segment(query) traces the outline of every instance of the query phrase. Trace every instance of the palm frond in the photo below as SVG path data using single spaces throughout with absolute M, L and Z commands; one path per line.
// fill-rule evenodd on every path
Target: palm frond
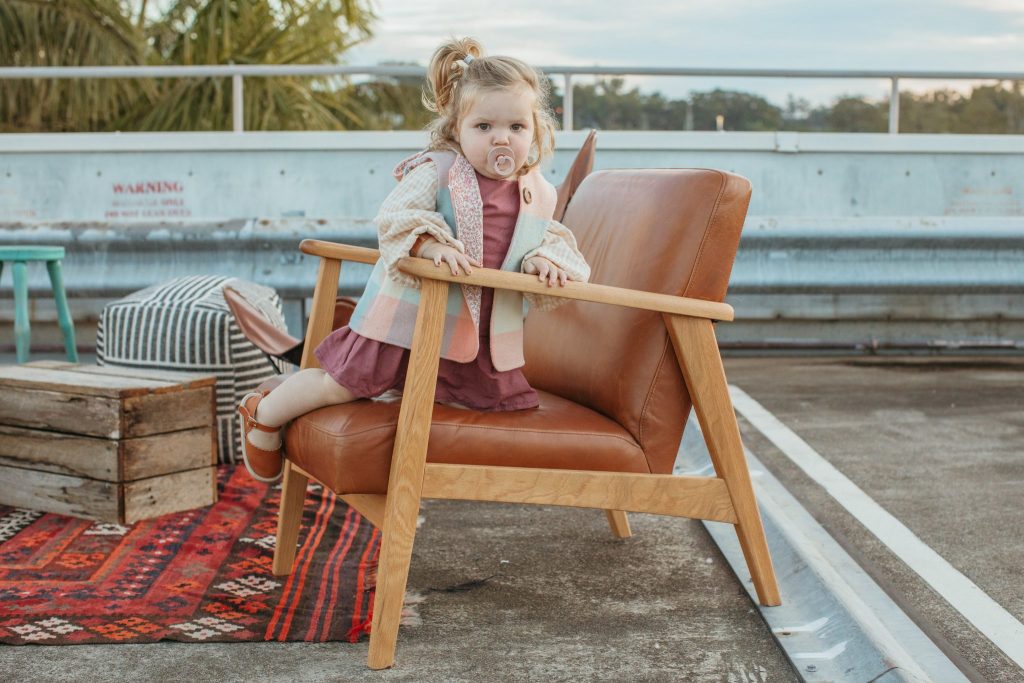
M 143 35 L 121 13 L 121 8 L 115 0 L 86 0 L 56 3 L 36 0 L 7 0 L 0 4 L 0 64 L 18 66 L 137 65 L 143 61 Z M 90 80 L 21 79 L 4 82 L 0 99 L 0 129 L 10 131 L 101 130 L 107 121 L 129 108 L 147 87 L 146 82 L 135 80 L 95 79 Z

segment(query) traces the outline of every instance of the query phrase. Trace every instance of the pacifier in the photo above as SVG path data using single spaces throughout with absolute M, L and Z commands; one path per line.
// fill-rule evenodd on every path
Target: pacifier
M 490 170 L 496 175 L 502 177 L 506 177 L 514 172 L 516 165 L 513 151 L 510 147 L 500 146 L 492 149 L 489 153 L 487 159 L 487 163 Z

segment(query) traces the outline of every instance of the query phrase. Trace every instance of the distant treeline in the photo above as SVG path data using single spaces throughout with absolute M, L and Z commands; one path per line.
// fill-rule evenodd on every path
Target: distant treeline
M 807 100 L 790 96 L 785 106 L 779 106 L 758 95 L 738 91 L 718 89 L 707 92 L 693 92 L 689 98 L 669 99 L 658 92 L 646 93 L 635 87 L 627 90 L 623 78 L 608 78 L 589 84 L 576 84 L 573 90 L 573 125 L 575 129 L 596 128 L 606 130 L 717 130 L 717 116 L 722 116 L 725 131 L 884 132 L 888 130 L 889 100 L 874 101 L 861 95 L 846 95 L 838 98 L 829 106 L 812 107 Z M 902 93 L 900 97 L 900 133 L 1024 134 L 1024 81 L 1005 81 L 996 84 L 974 87 L 968 96 L 952 90 L 941 89 L 923 94 Z M 375 111 L 377 115 L 365 121 L 365 127 L 376 129 L 419 129 L 427 122 L 427 116 L 419 102 L 419 82 L 415 79 L 388 79 L 356 86 L 354 97 L 363 111 Z M 561 122 L 562 94 L 554 91 L 552 105 Z
M 574 126 L 614 129 L 665 130 L 677 129 L 716 130 L 716 116 L 723 116 L 725 130 L 746 131 L 787 130 L 791 131 L 884 132 L 888 130 L 889 100 L 873 101 L 863 96 L 847 95 L 836 99 L 831 106 L 811 107 L 806 100 L 791 97 L 783 108 L 757 95 L 720 89 L 693 93 L 689 99 L 669 100 L 659 93 L 645 94 L 634 88 L 626 91 L 622 79 L 608 79 L 593 85 L 573 87 Z M 937 90 L 920 95 L 900 93 L 899 131 L 910 133 L 1024 133 L 1024 81 L 1010 81 L 975 88 L 966 96 L 951 90 Z

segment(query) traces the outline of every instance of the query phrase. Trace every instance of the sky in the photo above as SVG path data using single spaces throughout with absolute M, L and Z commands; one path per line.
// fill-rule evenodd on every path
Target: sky
M 370 65 L 396 60 L 426 65 L 433 50 L 448 37 L 470 35 L 481 41 L 487 53 L 512 55 L 536 66 L 634 66 L 740 68 L 844 69 L 1015 72 L 1024 74 L 1024 0 L 720 0 L 689 2 L 674 0 L 512 0 L 504 3 L 479 0 L 375 0 L 375 37 L 345 54 L 347 64 Z M 657 90 L 674 99 L 718 87 L 762 94 L 775 104 L 784 105 L 789 94 L 817 105 L 830 104 L 838 95 L 853 94 L 880 99 L 888 97 L 888 80 L 858 80 L 647 77 L 628 80 L 646 92 Z M 974 81 L 901 81 L 901 87 L 916 93 L 945 86 L 968 92 Z

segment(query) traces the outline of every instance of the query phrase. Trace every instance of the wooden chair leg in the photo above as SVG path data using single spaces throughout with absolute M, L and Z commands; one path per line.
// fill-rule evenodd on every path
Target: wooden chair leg
M 289 575 L 294 563 L 297 541 L 307 488 L 308 477 L 298 471 L 286 459 L 285 464 L 276 540 L 272 571 L 277 576 Z
M 618 538 L 627 538 L 632 536 L 627 513 L 625 511 L 617 510 L 605 510 L 608 522 L 612 532 Z
M 367 666 L 374 670 L 393 666 L 399 624 L 406 586 L 419 509 L 433 406 L 448 288 L 445 282 L 423 279 L 419 307 L 404 391 L 399 414 L 385 507 Z
M 735 526 L 743 553 L 752 577 L 760 603 L 769 606 L 781 604 L 778 586 L 753 489 L 714 331 L 711 320 L 665 315 L 665 319 L 716 473 L 726 482 L 738 522 Z

